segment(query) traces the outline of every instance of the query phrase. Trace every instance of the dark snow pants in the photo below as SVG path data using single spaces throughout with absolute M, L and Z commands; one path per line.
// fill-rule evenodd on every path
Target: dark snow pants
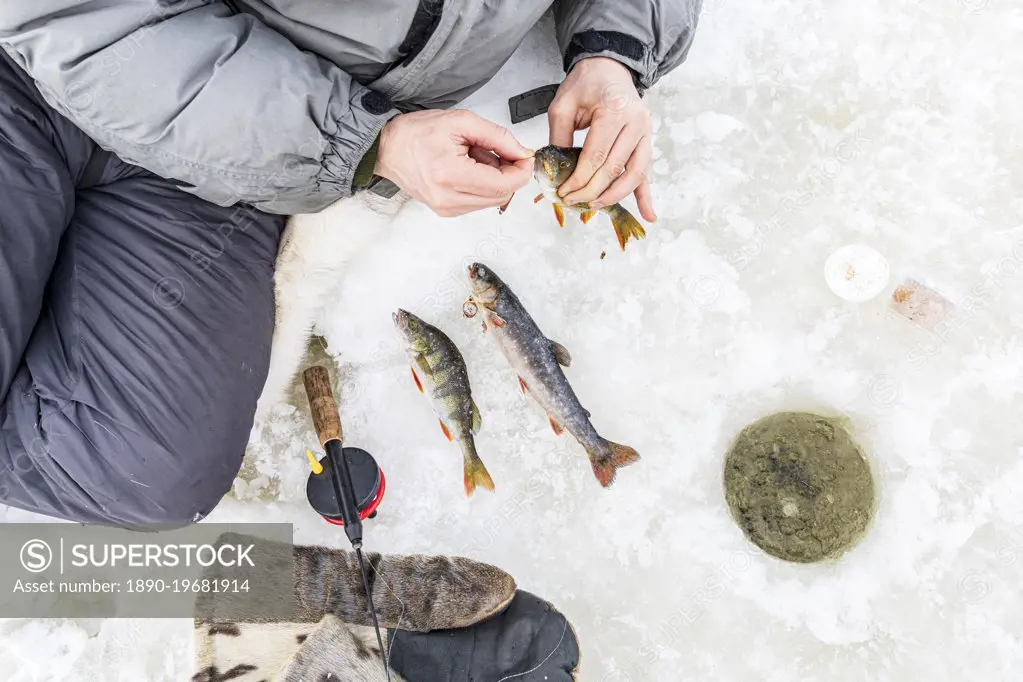
M 230 487 L 240 465 L 268 364 L 273 322 L 273 264 L 284 220 L 246 208 L 214 206 L 98 148 L 87 136 L 46 105 L 30 79 L 0 51 L 0 503 L 67 519 L 130 526 L 154 524 L 185 525 L 209 513 Z

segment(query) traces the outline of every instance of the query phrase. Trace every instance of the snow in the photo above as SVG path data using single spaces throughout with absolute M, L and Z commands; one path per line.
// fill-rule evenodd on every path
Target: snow
M 519 194 L 510 211 L 443 220 L 413 207 L 343 279 L 321 324 L 327 352 L 340 362 L 346 439 L 376 454 L 390 481 L 380 514 L 367 528 L 367 546 L 379 551 L 465 554 L 500 566 L 569 615 L 583 644 L 583 679 L 610 682 L 649 680 L 1013 680 L 1023 664 L 1023 497 L 1023 437 L 1017 425 L 1023 395 L 1023 195 L 1023 49 L 1023 9 L 1008 0 L 848 0 L 759 3 L 712 0 L 707 5 L 689 62 L 648 95 L 658 130 L 653 178 L 660 221 L 622 255 L 606 218 L 558 229 L 549 205 L 532 205 L 532 188 Z M 869 456 L 880 494 L 878 514 L 863 541 L 838 562 L 801 567 L 778 562 L 749 545 L 728 515 L 721 488 L 722 461 L 731 439 L 744 425 L 769 412 L 800 409 L 845 417 Z M 524 397 L 494 344 L 460 310 L 467 291 L 463 268 L 474 259 L 488 263 L 514 288 L 546 333 L 572 351 L 570 378 L 602 435 L 637 448 L 644 458 L 603 491 L 570 436 L 555 437 L 539 407 Z M 0 625 L 0 666 L 12 680 L 181 680 L 190 665 L 189 623 L 178 621 L 9 621 Z M 464 352 L 484 422 L 478 445 L 498 490 L 463 499 L 459 451 L 444 439 L 426 400 L 415 391 L 389 316 L 401 306 L 444 328 Z M 343 546 L 345 539 L 304 505 L 305 447 L 316 445 L 304 410 L 281 406 L 255 435 L 241 480 L 210 521 L 293 521 L 298 542 Z M 497 79 L 471 99 L 472 108 L 494 120 L 507 123 L 507 97 L 558 80 L 558 58 L 546 24 L 536 31 Z M 853 242 L 875 248 L 892 268 L 888 290 L 866 303 L 843 301 L 829 291 L 822 273 L 828 255 Z M 957 307 L 945 324 L 928 332 L 887 311 L 891 289 L 910 278 L 936 289 Z M 514 128 L 525 145 L 546 143 L 544 119 Z M 9 509 L 7 521 L 31 518 Z

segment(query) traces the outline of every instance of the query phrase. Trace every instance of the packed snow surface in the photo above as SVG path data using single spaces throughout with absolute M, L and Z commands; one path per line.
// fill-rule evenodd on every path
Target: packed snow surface
M 390 484 L 379 517 L 367 526 L 367 545 L 378 551 L 465 554 L 500 566 L 569 615 L 583 644 L 583 680 L 845 681 L 1016 680 L 1023 665 L 1023 426 L 1023 293 L 1023 8 L 1009 0 L 859 0 L 751 2 L 708 0 L 690 60 L 647 96 L 657 130 L 653 180 L 660 219 L 646 238 L 620 253 L 607 217 L 558 229 L 549 204 L 532 205 L 533 187 L 521 192 L 503 218 L 495 211 L 444 221 L 420 206 L 411 208 L 340 281 L 319 327 L 340 369 L 347 440 L 376 454 Z M 844 416 L 869 457 L 877 481 L 880 507 L 864 539 L 838 562 L 788 565 L 751 548 L 727 513 L 721 482 L 723 458 L 735 433 L 754 419 L 780 409 Z M 603 491 L 571 436 L 557 437 L 477 322 L 463 318 L 466 265 L 475 259 L 487 263 L 513 287 L 547 335 L 569 348 L 575 361 L 567 373 L 602 436 L 635 447 L 644 457 Z M 1 624 L 0 671 L 15 682 L 181 680 L 190 674 L 190 624 L 183 621 L 9 621 Z M 248 461 L 233 492 L 209 520 L 294 522 L 298 542 L 344 546 L 344 535 L 316 517 L 304 502 L 305 448 L 316 444 L 298 392 L 254 433 Z M 402 306 L 446 330 L 464 352 L 484 422 L 477 443 L 498 490 L 464 499 L 459 449 L 446 441 L 425 398 L 415 390 L 389 314 Z M 472 109 L 506 124 L 506 98 L 561 77 L 550 24 L 542 24 L 495 81 L 471 99 Z M 887 291 L 857 304 L 833 295 L 823 277 L 827 257 L 847 244 L 865 244 L 883 255 L 891 271 Z M 947 319 L 929 332 L 888 311 L 891 291 L 910 277 L 939 292 L 956 306 Z M 547 143 L 543 118 L 515 127 L 515 135 L 534 148 Z M 10 509 L 9 522 L 31 518 Z

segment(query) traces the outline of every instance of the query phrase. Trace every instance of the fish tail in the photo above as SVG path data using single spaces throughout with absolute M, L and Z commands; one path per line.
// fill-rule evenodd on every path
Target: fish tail
M 604 209 L 610 217 L 621 248 L 624 250 L 627 242 L 632 238 L 640 239 L 646 237 L 646 230 L 633 215 L 618 203 Z
M 464 484 L 466 497 L 471 497 L 475 491 L 478 485 L 483 487 L 491 491 L 495 491 L 495 485 L 482 460 L 477 453 L 474 444 L 470 443 L 465 444 L 464 465 Z
M 607 447 L 601 448 L 604 452 L 600 454 L 588 451 L 589 456 L 594 473 L 603 487 L 607 488 L 613 483 L 618 469 L 634 463 L 639 460 L 640 456 L 636 450 L 630 447 L 604 440 L 602 444 Z

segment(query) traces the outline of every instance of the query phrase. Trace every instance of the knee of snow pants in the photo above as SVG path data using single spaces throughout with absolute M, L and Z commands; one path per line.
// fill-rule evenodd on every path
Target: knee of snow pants
M 178 189 L 175 182 L 158 178 L 99 149 L 90 139 L 47 106 L 25 74 L 5 57 L 0 58 L 0 407 L 0 503 L 76 521 L 137 527 L 186 525 L 208 514 L 230 488 L 240 465 L 267 368 L 273 324 L 273 264 L 284 220 L 246 207 L 218 207 Z

